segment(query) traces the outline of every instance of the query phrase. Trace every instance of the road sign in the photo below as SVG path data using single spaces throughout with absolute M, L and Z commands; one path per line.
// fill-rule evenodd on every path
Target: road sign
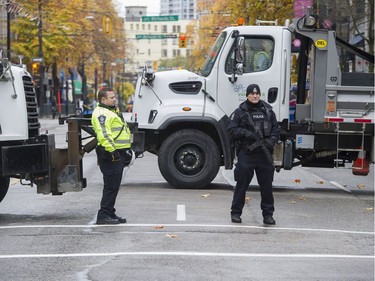
M 178 15 L 169 15 L 167 16 L 142 16 L 142 22 L 153 22 L 170 21 L 178 21 Z
M 44 60 L 41 58 L 32 58 L 32 62 L 41 62 Z
M 136 38 L 137 40 L 142 39 L 163 39 L 165 38 L 163 34 L 136 34 Z
M 136 38 L 137 40 L 144 39 L 164 39 L 177 38 L 177 35 L 175 34 L 136 34 Z
M 173 39 L 177 38 L 177 34 L 164 34 L 164 37 L 168 39 L 168 38 L 172 38 Z

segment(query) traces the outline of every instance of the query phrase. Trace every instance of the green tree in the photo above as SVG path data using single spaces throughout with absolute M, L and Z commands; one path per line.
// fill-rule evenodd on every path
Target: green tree
M 185 57 L 179 56 L 178 57 L 171 59 L 166 59 L 160 60 L 159 65 L 159 69 L 163 69 L 178 68 L 182 68 L 187 69 L 188 67 L 187 61 Z

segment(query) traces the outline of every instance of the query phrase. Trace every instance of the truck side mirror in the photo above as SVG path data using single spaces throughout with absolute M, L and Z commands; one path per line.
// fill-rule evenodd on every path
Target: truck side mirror
M 241 75 L 245 72 L 244 71 L 243 63 L 237 63 L 236 66 L 236 74 Z
M 229 77 L 230 82 L 233 83 L 237 80 L 236 74 L 237 75 L 242 75 L 244 72 L 243 64 L 244 58 L 244 54 L 245 50 L 244 45 L 245 40 L 244 37 L 240 36 L 236 38 L 236 44 L 234 52 L 235 59 L 234 57 L 235 65 L 231 77 Z
M 236 48 L 235 57 L 237 63 L 243 63 L 244 59 L 244 54 L 245 50 L 244 45 L 245 40 L 243 36 L 237 38 L 237 44 Z

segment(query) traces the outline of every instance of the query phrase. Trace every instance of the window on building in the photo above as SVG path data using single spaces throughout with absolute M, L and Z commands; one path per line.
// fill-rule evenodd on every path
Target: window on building
M 163 33 L 167 33 L 167 25 L 163 25 L 162 27 L 162 31 Z
M 139 30 L 139 24 L 136 24 L 136 30 Z
M 156 24 L 154 27 L 154 31 L 157 31 L 158 30 L 158 26 Z
M 161 56 L 164 58 L 168 56 L 168 50 L 166 49 L 162 49 Z
M 145 24 L 142 24 L 142 30 L 145 30 Z
M 132 31 L 134 27 L 133 24 L 130 24 L 130 28 Z
M 176 49 L 173 49 L 172 54 L 173 57 L 176 57 L 177 54 Z
M 177 56 L 181 56 L 181 50 L 179 49 L 177 49 Z
M 151 30 L 151 24 L 148 24 L 148 30 Z
M 173 33 L 176 33 L 177 31 L 177 29 L 175 25 L 173 25 L 172 30 Z
M 148 54 L 150 57 L 151 53 L 151 50 L 149 48 L 148 50 Z
M 177 26 L 177 33 L 180 33 L 181 31 L 181 26 Z

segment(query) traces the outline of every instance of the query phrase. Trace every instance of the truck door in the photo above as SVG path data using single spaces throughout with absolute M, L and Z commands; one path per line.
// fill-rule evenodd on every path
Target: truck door
M 233 71 L 235 40 L 227 53 L 227 56 L 223 55 L 219 63 L 218 79 L 218 90 L 217 101 L 220 108 L 229 116 L 238 106 L 242 102 L 246 100 L 246 89 L 248 85 L 254 83 L 259 85 L 261 90 L 261 98 L 270 104 L 273 108 L 279 120 L 288 119 L 289 109 L 290 66 L 290 31 L 281 27 L 257 27 L 262 30 L 262 34 L 256 34 L 257 29 L 249 29 L 255 27 L 249 27 L 245 35 L 240 30 L 240 36 L 243 36 L 245 40 L 244 71 L 243 75 L 236 75 L 237 80 L 230 79 Z

